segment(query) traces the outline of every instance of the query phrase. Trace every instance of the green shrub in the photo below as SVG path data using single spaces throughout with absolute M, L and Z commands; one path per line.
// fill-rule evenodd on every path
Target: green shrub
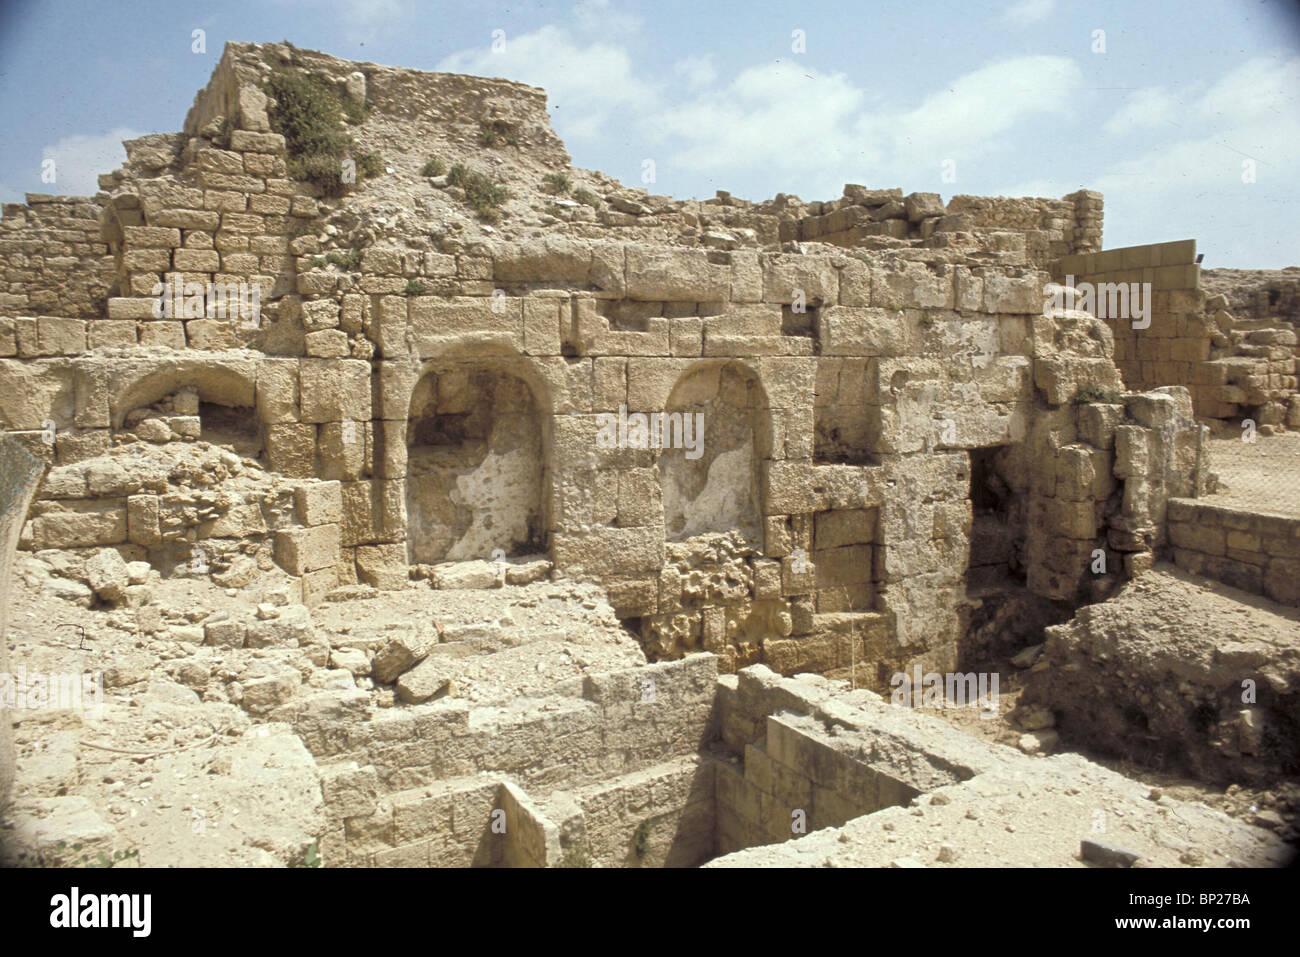
M 405 294 L 409 296 L 414 295 L 422 295 L 425 291 L 425 285 L 418 280 L 411 279 L 406 283 Z
M 574 200 L 596 209 L 600 208 L 601 202 L 599 197 L 593 192 L 584 187 L 574 191 L 572 195 Z
M 287 171 L 290 178 L 310 182 L 319 187 L 326 196 L 337 196 L 343 193 L 346 185 L 343 180 L 341 159 L 327 154 L 314 154 L 306 156 L 290 156 L 287 163 Z
M 432 157 L 426 161 L 422 168 L 421 175 L 427 177 L 435 177 L 444 175 L 447 171 L 446 163 L 439 157 Z
M 335 250 L 328 253 L 325 258 L 328 262 L 333 263 L 350 270 L 355 270 L 359 268 L 362 255 L 361 250 L 357 249 L 350 249 L 345 252 Z
M 553 172 L 546 174 L 543 178 L 543 184 L 549 191 L 555 194 L 562 194 L 568 192 L 572 186 L 571 181 L 567 174 L 563 172 Z
M 649 846 L 649 840 L 650 822 L 648 819 L 641 822 L 636 829 L 633 839 L 633 848 L 637 857 L 643 857 Z
M 369 112 L 368 106 L 361 101 L 345 93 L 341 99 L 341 110 L 348 123 L 356 125 L 363 123 Z
M 448 183 L 464 190 L 469 201 L 481 218 L 491 222 L 499 218 L 499 208 L 510 196 L 507 188 L 484 174 L 470 170 L 462 164 L 457 163 L 448 171 Z
M 512 146 L 517 146 L 519 142 L 517 135 L 507 122 L 500 120 L 495 120 L 482 126 L 479 141 L 482 146 L 491 148 L 502 142 Z
M 288 865 L 292 868 L 319 868 L 322 862 L 319 853 L 319 849 L 318 842 L 314 842 L 307 847 L 301 858 L 293 861 Z
M 1122 402 L 1124 396 L 1121 392 L 1094 384 L 1086 384 L 1079 389 L 1074 398 L 1074 404 L 1098 403 L 1109 404 L 1116 404 Z
M 340 100 L 330 84 L 317 76 L 299 71 L 273 72 L 266 82 L 267 90 L 277 101 L 272 117 L 276 131 L 284 135 L 289 153 L 298 156 L 321 154 L 339 156 L 348 143 L 348 139 L 341 129 L 342 119 Z
M 266 81 L 266 90 L 277 101 L 271 115 L 273 129 L 285 137 L 288 155 L 288 173 L 291 178 L 312 182 L 327 195 L 340 195 L 345 187 L 342 176 L 342 157 L 351 140 L 342 129 L 343 115 L 339 98 L 331 84 L 319 77 L 302 71 L 279 71 L 271 74 Z
M 583 848 L 575 845 L 566 849 L 559 862 L 557 867 L 566 868 L 589 868 L 593 866 L 590 854 Z
M 356 157 L 357 171 L 362 178 L 376 178 L 385 172 L 385 165 L 380 155 L 375 152 L 363 152 Z

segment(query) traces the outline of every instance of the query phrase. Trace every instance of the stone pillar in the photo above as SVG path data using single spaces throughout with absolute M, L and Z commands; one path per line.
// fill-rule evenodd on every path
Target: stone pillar
M 1097 252 L 1102 250 L 1103 197 L 1100 192 L 1089 190 L 1080 190 L 1063 198 L 1074 203 L 1075 209 L 1075 228 L 1072 252 L 1079 254 Z
M 7 436 L 0 435 L 0 673 L 9 673 L 8 646 L 6 636 L 11 566 L 24 520 L 44 470 L 43 463 L 26 451 L 16 442 Z M 12 740 L 12 718 L 0 700 L 0 807 L 7 802 L 14 777 L 15 758 Z

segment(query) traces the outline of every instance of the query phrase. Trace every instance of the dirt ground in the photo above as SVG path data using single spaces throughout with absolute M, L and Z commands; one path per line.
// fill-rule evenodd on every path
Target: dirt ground
M 1132 779 L 1143 783 L 1176 800 L 1195 802 L 1223 812 L 1246 823 L 1268 827 L 1289 843 L 1300 847 L 1300 778 L 1284 778 L 1267 788 L 1253 788 L 1236 784 L 1220 787 L 1179 774 L 1150 767 L 1129 758 L 1107 754 L 1061 741 L 1045 753 L 1074 753 Z M 1022 677 L 1026 672 L 1004 659 L 998 663 L 997 711 L 988 711 L 973 706 L 947 703 L 942 707 L 923 707 L 915 709 L 938 718 L 970 735 L 1018 749 L 1027 729 L 1020 725 L 1016 709 L 1023 688 Z
M 1210 439 L 1207 444 L 1211 454 L 1211 468 L 1219 475 L 1220 489 L 1203 499 L 1211 504 L 1296 517 L 1300 515 L 1300 433 L 1288 432 L 1282 434 L 1258 437 L 1254 443 L 1243 441 L 1240 435 Z

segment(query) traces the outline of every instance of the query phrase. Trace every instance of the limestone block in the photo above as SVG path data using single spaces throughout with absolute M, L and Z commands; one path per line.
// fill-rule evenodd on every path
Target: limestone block
M 218 272 L 221 268 L 221 255 L 214 250 L 192 249 L 176 249 L 172 255 L 172 264 L 174 269 L 184 272 L 195 272 L 199 273 Z
M 524 348 L 524 326 L 522 300 L 503 296 L 446 298 L 431 296 L 419 296 L 410 298 L 409 319 L 414 346 L 420 357 L 434 357 L 444 353 L 450 343 L 458 343 L 468 347 L 482 347 L 485 343 L 495 341 L 493 351 L 521 352 Z
M 626 245 L 621 243 L 596 243 L 591 247 L 592 257 L 588 280 L 589 284 L 595 287 L 602 298 L 626 298 Z
M 342 521 L 342 495 L 339 481 L 327 481 L 301 486 L 294 490 L 294 499 L 295 515 L 299 523 L 305 526 L 312 526 L 338 523 Z
M 298 360 L 266 357 L 259 362 L 257 368 L 256 401 L 259 418 L 268 423 L 288 423 L 297 421 L 299 405 L 298 388 Z
M 495 248 L 493 259 L 494 277 L 499 280 L 510 282 L 557 282 L 586 283 L 592 265 L 592 251 L 588 244 L 566 237 L 548 236 L 540 240 L 523 243 L 506 243 Z
M 982 270 L 984 290 L 984 311 L 994 313 L 1042 314 L 1045 299 L 1043 279 L 1035 274 L 1017 278 L 992 270 Z
M 707 251 L 681 248 L 629 245 L 626 250 L 626 298 L 650 301 L 726 301 L 730 296 L 731 267 L 711 263 Z
M 409 579 L 409 572 L 406 545 L 398 543 L 358 546 L 356 554 L 357 572 L 360 580 L 381 590 L 399 590 L 405 588 Z
M 627 398 L 629 412 L 651 412 L 665 410 L 673 388 L 690 367 L 695 364 L 692 360 L 672 358 L 638 358 L 627 360 Z
M 763 254 L 760 258 L 763 270 L 763 300 L 770 303 L 793 304 L 801 291 L 806 305 L 839 303 L 839 287 L 840 275 L 829 257 L 779 254 Z
M 333 422 L 320 425 L 317 435 L 317 455 L 319 466 L 319 477 L 330 480 L 339 479 L 350 480 L 359 478 L 369 470 L 371 459 L 370 422 L 349 420 L 344 422 Z
M 280 134 L 242 130 L 233 130 L 230 135 L 230 149 L 239 152 L 274 153 L 283 153 L 286 147 L 284 137 Z
M 31 362 L 8 359 L 0 361 L 0 426 L 9 431 L 46 429 L 46 420 L 52 420 L 60 430 L 71 425 L 74 408 L 74 393 L 67 360 Z
M 905 196 L 904 203 L 907 217 L 910 222 L 916 223 L 926 218 L 943 216 L 947 212 L 939 194 L 933 193 L 914 192 Z
M 656 469 L 632 469 L 618 474 L 618 523 L 620 527 L 662 526 L 664 518 L 661 486 L 659 476 Z
M 1043 391 L 1049 404 L 1062 405 L 1071 401 L 1085 385 L 1116 392 L 1122 391 L 1123 385 L 1117 369 L 1109 359 L 1080 358 L 1065 356 L 1047 356 L 1034 359 L 1034 381 L 1036 386 Z
M 1117 478 L 1126 479 L 1146 476 L 1150 471 L 1148 431 L 1139 426 L 1131 425 L 1122 425 L 1115 428 L 1115 458 L 1114 473 Z
M 523 300 L 523 321 L 524 351 L 531 355 L 560 355 L 561 349 L 560 324 L 564 299 L 529 297 Z
M 1078 406 L 1078 433 L 1081 440 L 1099 449 L 1113 448 L 1116 428 L 1123 419 L 1124 413 L 1124 406 L 1116 404 L 1087 403 Z
M 267 429 L 267 447 L 268 463 L 273 470 L 289 477 L 313 477 L 316 449 L 316 427 L 311 424 L 284 423 L 272 425 Z
M 908 307 L 927 309 L 953 309 L 955 304 L 954 271 L 948 264 L 930 264 L 908 260 L 900 260 L 884 263 L 872 263 L 872 301 L 876 306 L 893 309 Z
M 37 327 L 39 348 L 42 355 L 79 355 L 87 350 L 87 323 L 82 320 L 70 318 L 42 316 L 37 319 Z
M 840 267 L 839 304 L 846 306 L 871 306 L 872 271 L 869 264 L 856 258 L 850 258 Z
M 837 306 L 827 306 L 819 310 L 816 317 L 817 333 L 823 355 L 882 356 L 901 356 L 912 351 L 910 325 L 903 311 L 880 308 Z
M 733 302 L 757 302 L 761 300 L 763 292 L 763 275 L 759 260 L 759 252 L 752 250 L 736 250 L 731 253 L 731 292 L 730 297 Z
M 66 511 L 44 513 L 32 519 L 32 537 L 35 548 L 63 548 L 121 544 L 127 540 L 127 511 L 124 503 L 90 502 L 74 505 Z
M 300 371 L 300 405 L 302 422 L 309 423 L 340 422 L 345 420 L 360 421 L 370 420 L 371 411 L 370 365 L 363 360 L 309 359 L 302 360 Z
M 276 531 L 274 539 L 274 555 L 276 563 L 291 574 L 297 575 L 334 565 L 338 561 L 341 544 L 339 525 L 333 524 L 304 528 L 293 528 Z
M 558 533 L 553 536 L 552 555 L 558 569 L 571 575 L 580 569 L 590 574 L 602 576 L 634 576 L 640 573 L 658 570 L 663 565 L 665 550 L 662 527 L 646 526 L 633 528 L 594 528 L 584 535 Z

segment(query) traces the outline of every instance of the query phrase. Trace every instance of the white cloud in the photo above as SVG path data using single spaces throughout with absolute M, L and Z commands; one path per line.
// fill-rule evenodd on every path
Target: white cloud
M 384 34 L 392 34 L 401 29 L 410 18 L 411 8 L 406 0 L 273 0 L 277 5 L 310 8 L 301 12 L 308 16 L 336 21 L 343 27 L 343 36 L 346 43 L 353 44 L 371 43 Z
M 1129 94 L 1124 104 L 1103 126 L 1105 132 L 1114 135 L 1121 135 L 1136 130 L 1147 130 L 1173 121 L 1178 112 L 1177 100 L 1165 88 L 1157 86 L 1138 89 Z
M 1003 10 L 1003 19 L 1018 25 L 1025 25 L 1043 20 L 1053 12 L 1055 5 L 1055 0 L 1020 0 Z
M 1016 198 L 1025 197 L 1059 197 L 1071 192 L 1073 188 L 1068 188 L 1053 180 L 1042 178 L 1037 178 L 1024 181 L 1009 187 L 999 189 L 994 195 Z
M 1082 72 L 1070 58 L 1044 55 L 1018 57 L 992 63 L 952 80 L 944 89 L 927 97 L 919 106 L 900 117 L 895 131 L 896 151 L 910 153 L 917 162 L 934 161 L 937 156 L 971 156 L 990 151 L 998 145 L 996 138 L 1028 116 L 1063 111 L 1082 84 Z
M 1097 182 L 1096 188 L 1118 194 L 1128 191 L 1163 192 L 1174 189 L 1235 190 L 1244 186 L 1265 188 L 1269 179 L 1279 185 L 1300 150 L 1300 57 L 1282 58 L 1262 57 L 1251 60 L 1212 82 L 1196 102 L 1179 117 L 1184 121 L 1182 138 L 1170 143 L 1164 143 L 1112 166 Z M 1257 184 L 1242 184 L 1244 160 L 1254 160 Z M 1107 124 L 1107 131 L 1122 118 L 1123 110 Z
M 995 62 L 946 82 L 943 89 L 909 108 L 888 104 L 841 73 L 823 74 L 784 60 L 747 69 L 730 82 L 642 120 L 645 134 L 669 148 L 669 166 L 704 171 L 733 169 L 737 163 L 772 171 L 774 187 L 800 191 L 837 192 L 852 169 L 868 170 L 871 184 L 914 182 L 920 169 L 938 171 L 944 159 L 959 163 L 1009 147 L 1008 134 L 1026 119 L 1064 111 L 1083 83 L 1080 70 L 1067 57 L 1028 56 Z
M 879 149 L 870 136 L 861 136 L 862 125 L 871 118 L 862 113 L 867 95 L 841 74 L 823 74 L 780 61 L 744 70 L 729 83 L 643 120 L 645 134 L 669 152 L 670 166 L 699 171 L 725 170 L 741 164 L 799 176 L 800 181 L 823 188 L 835 180 L 830 171 L 842 168 L 865 151 L 869 159 L 853 164 L 861 167 L 879 159 Z
M 145 134 L 120 126 L 102 135 L 72 135 L 42 148 L 42 163 L 49 158 L 54 160 L 55 183 L 42 183 L 36 188 L 40 191 L 68 195 L 92 195 L 98 191 L 98 174 L 112 172 L 126 161 L 126 153 L 122 144 L 123 140 L 134 139 Z
M 643 21 L 639 16 L 612 8 L 609 0 L 578 0 L 573 9 L 573 18 L 578 29 L 585 32 L 599 35 L 604 39 L 609 40 L 622 36 L 630 36 L 639 30 Z
M 1286 60 L 1276 57 L 1257 57 L 1247 61 L 1212 84 L 1196 106 L 1201 114 L 1208 118 L 1225 118 L 1235 122 L 1247 118 L 1284 118 L 1300 112 L 1300 55 Z
M 711 85 L 717 78 L 717 67 L 713 64 L 711 55 L 686 57 L 678 61 L 673 65 L 674 74 L 681 77 L 688 87 L 694 89 Z

